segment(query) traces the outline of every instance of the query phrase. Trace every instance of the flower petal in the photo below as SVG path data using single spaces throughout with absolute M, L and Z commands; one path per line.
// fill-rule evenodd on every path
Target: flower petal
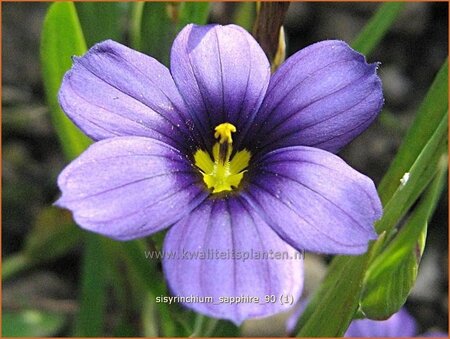
M 370 179 L 350 167 L 340 158 L 328 152 L 314 148 L 297 146 L 281 149 L 266 154 L 255 167 L 248 172 L 248 188 L 241 193 L 254 207 L 258 209 L 270 226 L 286 241 L 298 249 L 323 253 L 350 254 L 359 254 L 365 252 L 369 241 L 376 238 L 373 223 L 380 218 L 382 211 L 381 203 L 373 183 Z
M 118 137 L 104 140 L 93 144 L 84 153 L 65 168 L 58 178 L 58 184 L 62 192 L 62 196 L 55 204 L 73 211 L 75 221 L 83 228 L 119 240 L 127 240 L 145 236 L 171 225 L 195 208 L 209 194 L 203 190 L 198 177 L 189 162 L 180 152 L 166 144 L 153 139 L 140 137 Z
M 187 137 L 189 121 L 183 101 L 167 68 L 154 59 L 111 40 L 94 45 L 83 57 L 75 57 L 72 69 L 67 72 L 63 80 L 59 94 L 59 100 L 62 108 L 73 122 L 89 136 L 96 140 L 117 136 L 133 135 L 138 136 L 149 136 L 173 145 L 181 145 L 186 144 L 181 136 Z
M 345 42 L 332 40 L 317 43 L 301 50 L 287 60 L 272 77 L 265 99 L 257 116 L 253 134 L 254 147 L 274 149 L 278 147 L 297 146 L 313 146 L 335 153 L 368 127 L 376 117 L 384 102 L 380 79 L 376 74 L 377 64 L 367 64 L 363 55 L 353 50 Z
M 213 297 L 209 302 L 193 302 L 185 301 L 185 305 L 199 312 L 213 317 L 224 318 L 239 324 L 247 318 L 267 316 L 288 308 L 292 305 L 283 298 L 287 298 L 291 302 L 296 302 L 301 293 L 303 282 L 303 256 L 278 237 L 276 233 L 269 227 L 247 203 L 236 198 L 226 199 L 208 199 L 185 218 L 172 227 L 167 234 L 164 243 L 165 256 L 163 262 L 163 267 L 171 290 L 175 296 L 186 297 L 192 296 L 201 297 Z M 240 297 L 247 298 L 232 304 L 223 299 Z M 277 302 L 267 302 L 266 296 L 274 296 Z M 252 301 L 248 298 L 259 298 L 259 302 Z
M 222 26 L 218 25 L 199 26 L 195 25 L 188 25 L 179 34 L 173 44 L 171 54 L 171 70 L 174 80 L 197 123 L 205 134 L 212 137 L 215 126 L 225 122 L 233 123 L 238 129 L 237 137 L 244 135 L 263 99 L 269 82 L 270 72 L 270 66 L 265 54 L 250 34 L 240 27 L 233 25 Z
M 405 337 L 409 338 L 417 336 L 417 325 L 415 320 L 403 307 L 400 311 L 391 316 L 389 319 L 381 321 L 367 319 L 355 320 L 351 323 L 344 336 L 349 337 Z

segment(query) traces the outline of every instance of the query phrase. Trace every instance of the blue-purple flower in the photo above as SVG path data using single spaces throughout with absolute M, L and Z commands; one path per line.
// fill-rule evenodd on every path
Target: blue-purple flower
M 365 252 L 369 241 L 376 238 L 373 224 L 382 214 L 381 204 L 372 181 L 350 167 L 334 154 L 368 127 L 382 107 L 383 99 L 380 79 L 376 74 L 377 64 L 367 64 L 364 57 L 341 41 L 325 41 L 314 44 L 293 55 L 272 75 L 266 55 L 251 35 L 238 26 L 188 25 L 177 36 L 171 50 L 170 70 L 152 58 L 112 41 L 105 41 L 94 46 L 82 57 L 74 59 L 74 67 L 65 75 L 59 94 L 61 107 L 77 126 L 97 142 L 64 169 L 57 182 L 63 194 L 56 204 L 72 211 L 76 222 L 83 228 L 119 240 L 128 240 L 150 235 L 171 225 L 164 242 L 164 252 L 190 253 L 190 261 L 180 256 L 163 259 L 163 267 L 171 292 L 177 296 L 212 297 L 215 303 L 185 303 L 199 312 L 240 323 L 247 318 L 265 316 L 285 309 L 290 304 L 264 303 L 265 295 L 300 297 L 303 279 L 301 260 L 271 260 L 252 257 L 248 260 L 192 257 L 198 251 L 252 253 L 285 252 L 294 257 L 296 249 L 323 253 L 358 254 Z M 260 297 L 261 303 L 220 303 L 219 297 L 245 296 Z
M 448 337 L 448 334 L 440 331 L 432 331 L 422 334 L 418 334 L 417 324 L 414 318 L 409 314 L 405 308 L 401 308 L 399 311 L 386 320 L 382 320 L 380 321 L 367 319 L 355 320 L 351 323 L 345 334 L 345 337 L 413 337 Z

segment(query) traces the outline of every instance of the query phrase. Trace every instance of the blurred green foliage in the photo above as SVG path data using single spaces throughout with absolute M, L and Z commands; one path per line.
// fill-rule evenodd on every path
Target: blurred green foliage
M 2 315 L 2 337 L 45 337 L 50 336 L 59 331 L 63 327 L 66 322 L 64 314 L 45 312 L 38 310 L 25 309 L 27 310 L 21 310 L 17 312 L 4 312 Z

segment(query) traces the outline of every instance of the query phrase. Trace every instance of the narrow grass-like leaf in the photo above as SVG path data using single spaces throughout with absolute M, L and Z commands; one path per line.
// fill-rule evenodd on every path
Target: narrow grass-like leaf
M 238 25 L 244 28 L 248 31 L 251 32 L 256 15 L 256 7 L 255 2 L 241 2 L 237 4 L 238 8 L 236 10 L 233 21 Z
M 133 48 L 137 49 L 155 58 L 163 64 L 168 65 L 170 49 L 175 31 L 175 26 L 169 15 L 169 5 L 164 2 L 138 2 L 133 3 L 132 12 L 131 42 Z
M 356 38 L 352 44 L 353 48 L 365 55 L 369 55 L 375 48 L 382 39 L 392 25 L 393 24 L 406 3 L 400 2 L 387 2 L 382 4 L 381 4 L 377 11 Z
M 82 55 L 87 49 L 74 4 L 67 2 L 60 2 L 51 4 L 44 22 L 41 44 L 41 59 L 44 83 L 48 101 L 52 114 L 53 122 L 63 147 L 67 159 L 72 159 L 79 155 L 89 144 L 90 140 L 73 125 L 60 108 L 57 101 L 57 94 L 64 74 L 72 65 L 71 56 L 76 55 Z M 75 336 L 101 336 L 103 332 L 103 319 L 105 307 L 106 285 L 104 270 L 104 256 L 99 235 L 86 234 L 84 261 L 82 265 L 80 300 L 80 308 L 75 325 Z
M 112 39 L 116 41 L 121 41 L 121 8 L 122 4 L 117 2 L 76 2 L 75 4 L 76 8 L 87 45 L 91 46 L 96 43 L 108 39 Z
M 156 297 L 165 296 L 169 295 L 162 273 L 159 269 L 159 261 L 155 258 L 146 258 L 147 247 L 144 241 L 135 240 L 127 242 L 121 243 L 122 252 L 126 261 L 134 276 L 136 276 L 139 282 L 146 290 L 146 300 L 144 304 L 144 311 L 152 314 L 151 319 L 142 319 L 145 323 L 145 329 L 152 333 L 159 329 L 161 336 L 178 337 L 190 336 L 193 332 L 194 316 L 194 312 L 180 312 L 180 306 L 175 304 L 169 304 L 162 302 L 155 302 Z M 236 333 L 237 330 L 235 326 L 228 322 L 217 322 L 213 319 L 205 317 L 204 330 L 201 334 L 206 335 L 205 333 L 215 333 L 215 330 L 225 333 Z M 154 329 L 154 317 L 158 318 L 158 329 Z M 156 313 L 153 308 L 157 309 Z
M 110 239 L 106 237 L 100 237 L 102 243 L 102 247 L 106 260 L 105 265 L 108 266 L 104 269 L 107 274 L 108 282 L 111 282 L 111 294 L 108 294 L 108 299 L 113 301 L 108 301 L 108 303 L 114 303 L 115 307 L 115 317 L 114 326 L 110 326 L 109 331 L 114 337 L 134 337 L 139 336 L 139 332 L 134 320 L 134 314 L 140 311 L 140 306 L 142 302 L 143 288 L 128 273 L 127 268 L 121 255 L 121 243 L 115 240 Z
M 402 177 L 409 169 L 422 149 L 436 129 L 442 118 L 448 109 L 448 60 L 446 60 L 439 71 L 437 75 L 418 110 L 417 114 L 413 123 L 409 129 L 400 148 L 396 156 L 382 180 L 378 189 L 381 199 L 384 204 L 390 199 L 397 189 L 399 181 Z
M 120 243 L 122 249 L 125 255 L 125 259 L 138 274 L 144 284 L 154 296 L 163 295 L 168 292 L 167 291 L 162 279 L 156 279 L 155 275 L 159 275 L 157 272 L 157 267 L 158 263 L 157 259 L 147 258 L 147 247 L 144 241 L 138 240 L 134 241 L 129 241 Z M 155 277 L 155 279 L 148 279 L 149 275 Z
M 367 254 L 355 257 L 345 256 L 336 257 L 331 264 L 327 275 L 316 292 L 299 320 L 297 329 L 302 326 L 296 337 L 337 337 L 342 336 L 350 323 L 358 306 L 360 292 L 369 255 Z
M 389 234 L 400 220 L 410 208 L 433 178 L 439 167 L 439 161 L 442 155 L 447 154 L 448 128 L 448 114 L 444 114 L 437 129 L 423 148 L 416 160 L 406 172 L 408 178 L 405 184 L 402 184 L 399 179 L 397 186 L 397 190 L 384 208 L 384 213 L 382 219 L 376 224 L 376 228 L 379 233 L 386 231 Z
M 81 153 L 90 143 L 90 139 L 83 134 L 67 117 L 60 108 L 57 99 L 57 94 L 64 74 L 72 65 L 71 57 L 74 55 L 82 55 L 86 50 L 86 46 L 76 12 L 75 8 L 73 3 L 65 2 L 56 2 L 50 6 L 44 21 L 42 33 L 42 37 L 40 49 L 43 80 L 48 104 L 51 112 L 53 124 L 60 140 L 65 154 L 67 158 L 72 159 Z
M 210 5 L 208 2 L 138 2 L 133 4 L 132 10 L 131 31 L 131 41 L 133 48 L 137 49 L 155 58 L 164 64 L 168 66 L 171 45 L 177 33 L 186 25 L 190 23 L 205 24 L 208 18 Z
M 435 178 L 418 205 L 400 231 L 381 254 L 376 255 L 367 272 L 362 295 L 360 309 L 365 316 L 372 319 L 386 319 L 401 308 L 414 285 L 417 275 L 420 261 L 424 248 L 428 222 L 432 215 L 446 182 L 447 164 L 447 155 L 442 155 L 438 165 L 439 169 Z
M 80 308 L 76 319 L 74 336 L 87 337 L 101 337 L 103 334 L 104 315 L 106 302 L 106 278 L 107 274 L 106 269 L 106 260 L 105 253 L 100 236 L 90 233 L 86 233 L 84 256 L 82 265 L 81 280 Z
M 57 94 L 64 74 L 72 65 L 71 56 L 80 55 L 86 51 L 86 47 L 74 5 L 70 3 L 54 3 L 49 8 L 43 24 L 41 46 L 41 61 L 45 91 L 52 118 L 53 123 L 63 148 L 66 158 L 70 160 L 76 157 L 89 145 L 90 141 L 67 117 L 60 108 L 57 99 Z M 7 261 L 6 266 L 11 268 L 4 277 L 7 278 L 11 275 L 42 261 L 50 260 L 70 249 L 79 239 L 81 232 L 70 222 L 66 222 L 62 225 L 56 224 L 55 220 L 48 220 L 37 225 L 34 230 L 27 238 L 24 252 Z M 50 217 L 52 219 L 52 212 L 44 211 L 44 218 Z M 61 215 L 55 219 L 61 221 Z
M 158 329 L 156 325 L 158 322 L 157 312 L 157 308 L 155 302 L 154 296 L 150 294 L 145 295 L 143 303 L 142 320 L 143 336 L 148 338 L 149 337 L 158 337 Z
M 146 258 L 146 247 L 143 241 L 136 240 L 122 243 L 122 248 L 126 261 L 128 265 L 146 288 L 148 290 L 150 298 L 156 298 L 157 296 L 168 295 L 167 289 L 164 283 L 164 279 L 162 274 L 158 274 L 157 266 L 157 262 L 158 261 Z M 162 334 L 164 336 L 180 336 L 178 329 L 172 317 L 168 304 L 164 303 L 158 303 L 157 305 L 161 322 L 160 322 Z
M 211 6 L 210 2 L 181 2 L 179 9 L 179 18 L 174 18 L 177 23 L 177 29 L 176 34 L 186 25 L 192 23 L 201 25 L 206 24 L 208 19 L 210 7 Z

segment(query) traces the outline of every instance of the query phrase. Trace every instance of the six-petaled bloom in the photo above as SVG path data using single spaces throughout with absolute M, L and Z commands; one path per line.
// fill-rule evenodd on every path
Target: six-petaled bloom
M 65 75 L 59 94 L 59 100 L 63 109 L 76 125 L 96 142 L 63 170 L 57 182 L 63 194 L 56 204 L 72 211 L 76 222 L 83 228 L 119 240 L 128 240 L 147 236 L 170 226 L 162 247 L 166 253 L 193 253 L 189 261 L 181 257 L 163 258 L 163 268 L 172 294 L 179 296 L 212 297 L 215 303 L 191 303 L 186 305 L 206 315 L 229 319 L 238 324 L 247 318 L 266 316 L 290 307 L 279 302 L 263 304 L 265 295 L 300 297 L 303 281 L 303 269 L 301 259 L 269 260 L 263 253 L 284 253 L 295 259 L 296 250 L 335 254 L 359 254 L 365 252 L 369 241 L 376 238 L 373 225 L 383 211 L 372 180 L 351 168 L 334 154 L 371 124 L 382 107 L 383 98 L 380 80 L 376 74 L 377 65 L 366 63 L 365 58 L 341 41 L 325 41 L 314 44 L 294 54 L 272 76 L 266 55 L 249 33 L 235 25 L 188 25 L 177 36 L 171 50 L 170 70 L 152 58 L 112 41 L 105 41 L 94 46 L 82 57 L 74 59 L 74 67 Z M 199 251 L 242 253 L 250 251 L 263 254 L 246 260 L 235 258 L 207 258 L 193 255 Z M 219 303 L 219 297 L 244 296 L 260 297 L 261 303 Z

